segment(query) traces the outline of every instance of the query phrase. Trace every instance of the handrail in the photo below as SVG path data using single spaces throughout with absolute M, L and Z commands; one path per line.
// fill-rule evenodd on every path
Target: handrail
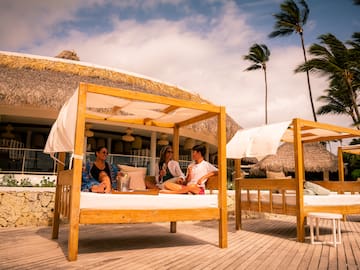
M 0 172 L 4 174 L 15 174 L 19 173 L 24 174 L 33 174 L 56 175 L 56 162 L 47 154 L 43 153 L 43 149 L 18 148 L 10 147 L 0 147 Z M 148 167 L 151 157 L 142 155 L 132 155 L 114 154 L 110 153 L 108 157 L 108 162 L 115 164 L 124 164 L 139 167 Z M 180 166 L 185 170 L 190 161 L 188 160 L 179 160 Z M 95 156 L 93 152 L 87 152 L 86 156 L 86 160 L 94 160 Z M 17 158 L 10 158 L 9 153 L 12 151 L 17 151 L 22 154 L 15 157 Z

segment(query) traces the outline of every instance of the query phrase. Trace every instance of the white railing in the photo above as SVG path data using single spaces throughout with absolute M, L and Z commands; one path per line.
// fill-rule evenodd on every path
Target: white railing
M 43 153 L 43 149 L 33 149 L 13 147 L 0 147 L 0 172 L 4 174 L 31 174 L 54 175 L 56 174 L 56 162 L 47 154 Z M 109 154 L 108 159 L 108 163 L 128 165 L 138 167 L 146 167 L 149 169 L 151 157 L 149 155 L 149 149 L 143 149 L 141 150 L 134 150 L 132 155 L 113 154 Z M 188 160 L 180 160 L 179 162 L 182 169 L 186 172 L 187 165 L 191 162 Z M 95 160 L 95 156 L 93 152 L 87 152 L 86 159 L 91 161 Z

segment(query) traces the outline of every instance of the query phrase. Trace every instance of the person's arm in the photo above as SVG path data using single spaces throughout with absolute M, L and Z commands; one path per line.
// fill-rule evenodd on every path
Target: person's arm
M 121 176 L 120 170 L 119 169 L 115 164 L 111 163 L 109 167 L 110 169 L 110 174 L 111 174 L 110 176 L 112 188 L 115 189 L 117 188 L 117 177 L 120 176 Z
M 201 185 L 205 183 L 203 182 L 209 178 L 209 177 L 218 175 L 218 171 L 216 170 L 217 171 L 213 171 L 208 173 L 200 178 L 197 182 L 198 185 Z
M 158 185 L 160 182 L 160 174 L 159 165 L 160 164 L 156 163 L 155 168 L 155 180 Z
M 186 177 L 184 183 L 185 181 L 185 185 L 186 184 L 191 181 L 191 172 L 194 165 L 194 163 L 190 163 L 187 169 Z
M 173 176 L 174 177 L 178 177 L 182 179 L 183 181 L 186 178 L 183 172 L 180 167 L 179 162 L 174 160 L 170 160 L 172 161 L 169 161 L 168 166 L 170 172 Z
M 98 184 L 99 182 L 91 176 L 90 169 L 92 165 L 93 164 L 89 162 L 85 162 L 87 163 L 83 165 L 82 174 L 81 191 L 91 191 L 92 186 Z

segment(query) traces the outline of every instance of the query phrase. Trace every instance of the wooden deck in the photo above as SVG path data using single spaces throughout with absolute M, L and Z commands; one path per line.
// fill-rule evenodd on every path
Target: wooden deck
M 309 240 L 309 227 L 306 228 L 306 243 L 300 243 L 296 241 L 296 223 L 293 217 L 284 216 L 276 217 L 244 220 L 244 228 L 240 231 L 235 231 L 234 219 L 229 217 L 228 249 L 221 249 L 217 248 L 218 236 L 217 229 L 214 221 L 200 222 L 179 222 L 176 235 L 169 233 L 169 224 L 165 223 L 113 225 L 88 225 L 80 227 L 79 253 L 77 262 L 69 262 L 67 258 L 67 241 L 68 225 L 61 226 L 58 240 L 51 240 L 51 227 L 13 228 L 0 228 L 0 269 L 161 269 L 267 269 L 360 269 L 360 216 L 349 217 L 348 221 L 342 223 L 342 244 L 335 248 L 328 245 L 310 245 Z M 320 234 L 326 238 L 331 239 L 331 223 L 321 222 L 320 227 Z

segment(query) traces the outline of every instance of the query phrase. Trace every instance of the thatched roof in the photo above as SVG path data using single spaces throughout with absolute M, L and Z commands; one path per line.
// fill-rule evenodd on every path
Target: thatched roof
M 59 58 L 67 59 L 71 60 L 80 61 L 80 59 L 76 53 L 75 51 L 64 50 L 56 56 L 54 57 Z
M 4 52 L 0 52 L 0 105 L 10 105 L 15 109 L 22 110 L 22 108 L 27 106 L 39 108 L 44 108 L 58 112 L 63 104 L 74 92 L 80 82 L 84 82 L 153 94 L 204 103 L 210 103 L 199 96 L 188 92 L 175 86 L 170 85 L 145 77 L 114 69 L 96 66 L 92 64 L 63 59 L 20 54 Z M 201 132 L 207 134 L 216 134 L 216 119 L 210 119 L 188 127 L 196 132 Z M 239 125 L 227 115 L 227 141 L 231 138 L 239 128 Z
M 337 171 L 337 157 L 326 149 L 325 145 L 316 142 L 316 143 L 304 143 L 304 162 L 305 170 L 309 172 Z M 252 169 L 253 173 L 260 170 L 266 171 L 267 170 L 274 171 L 295 172 L 294 151 L 294 147 L 292 143 L 283 143 L 278 149 L 276 155 L 269 155 L 264 158 L 255 165 Z

